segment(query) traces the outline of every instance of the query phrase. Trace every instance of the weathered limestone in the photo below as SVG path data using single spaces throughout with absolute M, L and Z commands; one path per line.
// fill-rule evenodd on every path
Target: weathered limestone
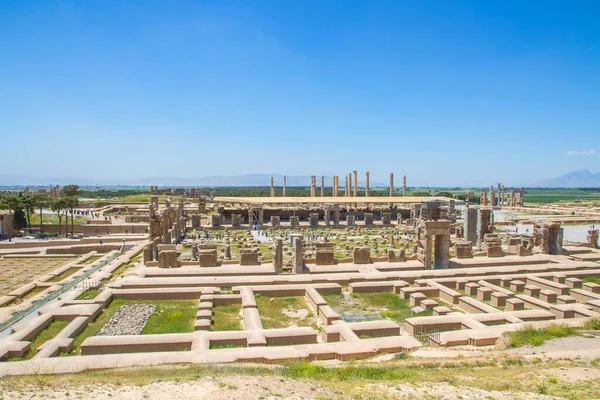
M 300 222 L 299 221 L 299 216 L 290 216 L 290 226 L 293 227 L 299 227 Z
M 391 224 L 391 213 L 387 212 L 383 212 L 385 213 L 382 213 L 382 224 L 385 226 L 390 226 Z
M 407 195 L 407 179 L 405 174 L 403 177 L 403 197 L 406 197 Z
M 192 229 L 196 230 L 201 229 L 201 216 L 199 215 L 192 215 Z
M 242 214 L 232 214 L 232 228 L 237 229 L 241 228 L 242 224 Z
M 283 176 L 283 191 L 282 196 L 285 197 L 286 197 L 286 176 Z
M 298 235 L 293 238 L 292 266 L 293 273 L 298 274 L 303 274 L 304 265 L 303 252 L 304 240 L 302 236 Z
M 372 227 L 373 225 L 373 213 L 365 213 L 364 216 L 364 221 L 365 227 Z
M 274 228 L 279 228 L 281 224 L 280 221 L 280 216 L 271 216 L 270 219 L 271 227 Z
M 214 267 L 218 266 L 217 245 L 209 244 L 198 244 L 198 259 L 200 267 Z
M 487 255 L 489 257 L 502 257 L 503 253 L 501 239 L 498 235 L 489 233 L 485 235 L 485 240 Z
M 485 235 L 493 232 L 492 210 L 488 208 L 479 208 L 478 235 L 478 243 L 484 243 Z
M 311 197 L 316 197 L 316 177 L 317 176 L 313 175 L 311 177 Z
M 460 259 L 471 258 L 473 257 L 472 252 L 472 246 L 471 242 L 464 242 L 462 243 L 456 243 L 455 246 L 455 254 L 456 258 Z
M 369 197 L 370 196 L 369 179 L 370 174 L 368 170 L 366 173 L 366 180 L 365 193 L 365 197 Z
M 315 228 L 318 227 L 319 215 L 318 213 L 310 213 L 309 218 L 309 225 L 311 228 Z
M 448 220 L 438 220 L 440 213 L 440 203 L 437 201 L 422 201 L 421 216 L 422 218 L 418 226 L 417 233 L 418 238 L 417 243 L 417 259 L 422 262 L 427 269 L 432 267 L 436 269 L 449 267 L 449 255 L 451 228 L 451 222 Z M 434 253 L 434 257 L 432 260 L 432 253 Z
M 272 257 L 273 259 L 274 272 L 277 274 L 281 274 L 283 271 L 283 239 L 277 238 L 273 247 Z
M 271 176 L 270 181 L 270 197 L 275 197 L 274 181 L 274 177 Z
M 535 245 L 539 245 L 541 248 L 541 252 L 545 254 L 560 255 L 562 254 L 563 237 L 563 230 L 559 223 L 542 223 L 534 225 L 534 241 Z
M 324 176 L 322 176 L 321 179 L 321 187 L 320 189 L 321 197 L 324 197 L 325 195 L 325 189 Z
M 473 207 L 468 207 L 468 205 L 463 214 L 464 216 L 464 237 L 467 242 L 471 242 L 473 245 L 477 245 L 478 241 L 477 226 L 477 209 Z
M 489 196 L 489 205 L 490 207 L 494 207 L 495 205 L 495 197 L 493 185 L 490 185 Z
M 259 265 L 258 249 L 240 249 L 240 265 L 245 266 L 252 266 Z
M 220 214 L 215 214 L 211 215 L 211 226 L 214 228 L 221 228 L 222 222 L 222 215 Z
M 394 177 L 393 173 L 390 173 L 390 186 L 389 195 L 390 197 L 394 196 Z
M 159 268 L 172 268 L 177 267 L 177 257 L 176 246 L 169 244 L 166 245 L 161 243 L 158 247 L 158 264 Z
M 353 191 L 354 189 L 353 196 L 356 197 L 358 196 L 358 171 L 354 170 L 353 172 L 354 182 L 354 186 Z
M 387 253 L 388 255 L 388 262 L 402 262 L 406 261 L 405 250 L 406 249 L 400 249 L 390 248 Z
M 333 243 L 329 242 L 319 242 L 315 243 L 316 251 L 316 265 L 335 265 L 334 250 Z
M 370 251 L 369 247 L 365 246 L 360 246 L 362 247 L 354 247 L 353 254 L 353 262 L 356 264 L 369 264 L 370 262 Z
M 599 231 L 600 230 L 597 229 L 593 230 L 589 230 L 587 235 L 586 238 L 589 244 L 594 248 L 598 248 L 599 236 Z
M 348 215 L 346 215 L 346 225 L 349 227 L 355 226 L 355 222 L 356 216 L 352 214 Z

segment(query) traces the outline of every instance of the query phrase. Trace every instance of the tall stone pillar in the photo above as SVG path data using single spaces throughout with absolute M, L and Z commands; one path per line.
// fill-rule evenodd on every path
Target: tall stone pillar
M 403 177 L 403 196 L 406 197 L 407 195 L 407 179 L 405 174 Z
M 313 175 L 311 177 L 311 197 L 316 197 L 316 177 L 317 176 Z
M 505 187 L 502 183 L 501 190 L 502 188 L 501 202 L 501 206 L 504 206 L 506 204 L 505 201 Z
M 366 173 L 366 180 L 365 193 L 365 197 L 369 197 L 370 193 L 369 186 L 369 178 L 370 174 L 368 170 Z
M 466 192 L 465 200 L 465 204 L 467 208 L 469 207 L 470 203 L 470 198 L 471 192 L 472 191 L 468 190 Z
M 271 177 L 270 180 L 270 197 L 275 197 L 274 181 L 274 177 Z
M 283 197 L 286 197 L 286 176 L 283 176 Z
M 302 274 L 304 265 L 303 256 L 303 238 L 300 236 L 295 236 L 293 239 L 292 267 L 294 274 Z
M 390 188 L 389 195 L 391 198 L 394 194 L 394 177 L 393 173 L 390 173 Z
M 477 232 L 477 208 L 467 206 L 465 210 L 464 217 L 464 237 L 467 241 L 472 243 L 473 247 L 476 247 L 478 237 Z
M 281 238 L 277 238 L 273 247 L 273 260 L 274 272 L 277 274 L 281 274 L 283 271 L 283 241 Z
M 322 176 L 321 179 L 321 197 L 324 197 L 324 195 L 325 189 L 324 191 L 325 185 L 324 180 L 324 176 Z
M 522 207 L 524 206 L 524 193 L 525 189 L 523 186 L 520 191 L 520 202 L 519 206 Z
M 493 185 L 490 185 L 489 194 L 489 205 L 490 207 L 494 207 L 495 205 L 495 197 Z
M 349 185 L 348 186 L 349 188 L 348 197 L 351 197 L 352 195 L 352 173 L 348 174 L 348 181 Z
M 332 196 L 334 197 L 338 197 L 339 185 L 339 176 L 333 176 L 333 191 Z
M 354 170 L 353 172 L 354 178 L 354 189 L 353 196 L 356 197 L 357 197 L 358 191 L 357 189 L 358 183 L 357 179 L 358 171 Z

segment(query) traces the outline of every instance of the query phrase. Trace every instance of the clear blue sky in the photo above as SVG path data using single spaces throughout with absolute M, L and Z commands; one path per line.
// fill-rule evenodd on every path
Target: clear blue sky
M 56 1 L 0 0 L 0 174 L 108 179 L 169 176 L 184 177 L 262 173 L 343 175 L 354 169 L 371 171 L 372 180 L 386 182 L 388 173 L 407 174 L 410 185 L 522 184 L 584 168 L 600 173 L 600 101 L 600 1 L 443 1 L 208 1 Z

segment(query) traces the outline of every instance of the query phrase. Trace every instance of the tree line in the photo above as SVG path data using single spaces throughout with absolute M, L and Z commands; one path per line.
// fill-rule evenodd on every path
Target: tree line
M 74 217 L 75 209 L 79 204 L 79 199 L 81 191 L 78 185 L 68 185 L 62 188 L 61 195 L 57 198 L 53 198 L 44 192 L 31 193 L 27 194 L 21 192 L 17 194 L 11 193 L 0 194 L 0 210 L 8 210 L 13 219 L 13 229 L 19 231 L 27 228 L 31 234 L 32 227 L 31 220 L 32 215 L 39 210 L 40 224 L 40 234 L 44 234 L 43 217 L 44 209 L 50 209 L 56 214 L 58 221 L 58 235 L 61 235 L 63 218 L 65 221 L 65 235 L 68 236 L 69 226 L 69 214 L 71 218 L 71 237 L 73 237 L 74 229 Z

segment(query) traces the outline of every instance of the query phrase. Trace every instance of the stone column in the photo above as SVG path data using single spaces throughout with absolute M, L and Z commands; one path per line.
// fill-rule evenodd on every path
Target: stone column
M 333 176 L 333 191 L 332 196 L 334 197 L 338 197 L 339 185 L 339 176 Z
M 366 180 L 365 193 L 365 197 L 369 197 L 370 193 L 369 188 L 369 178 L 370 174 L 368 170 L 366 173 Z
M 348 197 L 351 197 L 352 195 L 352 173 L 351 173 L 349 174 L 348 175 L 348 185 L 349 189 L 348 193 Z
M 325 185 L 324 180 L 324 176 L 322 176 L 321 179 L 321 197 L 324 197 L 324 193 L 325 189 L 324 191 Z
M 405 174 L 403 177 L 403 196 L 406 197 L 407 195 L 407 179 Z
M 389 195 L 391 198 L 394 194 L 394 184 L 393 179 L 394 181 L 394 177 L 393 173 L 390 173 L 390 188 Z
M 525 189 L 523 186 L 520 191 L 520 202 L 519 206 L 522 207 L 524 206 L 524 193 Z
M 358 186 L 357 177 L 358 171 L 354 170 L 353 172 L 354 178 L 354 189 L 353 196 L 356 197 L 357 197 L 357 184 Z
M 283 197 L 286 197 L 286 176 L 283 176 Z
M 275 197 L 274 181 L 274 177 L 271 177 L 270 180 L 270 197 Z
M 283 240 L 279 237 L 278 240 L 277 238 L 273 247 L 273 260 L 274 272 L 277 274 L 281 274 L 283 271 Z
M 311 197 L 316 197 L 316 175 L 312 175 L 311 178 Z
M 303 238 L 300 236 L 294 236 L 293 241 L 292 267 L 294 274 L 302 274 L 304 265 L 303 256 Z
M 465 199 L 465 204 L 467 208 L 469 207 L 470 203 L 470 197 L 471 193 L 469 189 L 468 191 L 467 189 Z
M 495 198 L 493 185 L 490 185 L 489 194 L 489 205 L 490 207 L 494 207 L 495 205 Z
M 466 241 L 471 242 L 474 247 L 477 243 L 477 209 L 472 207 L 467 207 L 464 214 L 464 237 Z
M 502 184 L 501 190 L 502 188 L 501 202 L 501 206 L 504 206 L 505 204 L 505 186 Z

